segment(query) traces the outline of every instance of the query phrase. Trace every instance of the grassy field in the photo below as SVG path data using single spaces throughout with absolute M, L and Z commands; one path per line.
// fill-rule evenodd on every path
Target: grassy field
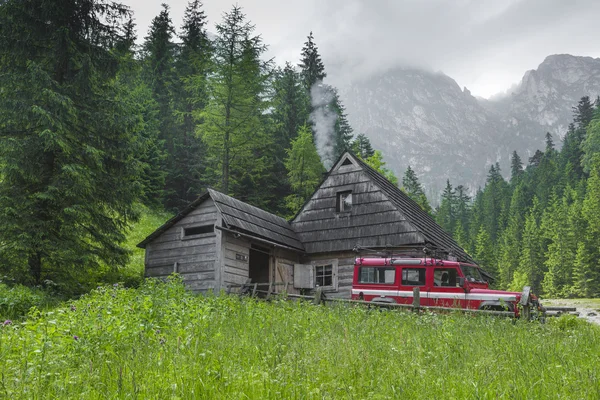
M 363 399 L 406 398 L 483 399 L 600 398 L 600 328 L 567 316 L 542 324 L 496 318 L 453 315 L 416 315 L 409 313 L 340 306 L 327 307 L 281 300 L 267 302 L 224 296 L 197 297 L 188 292 L 176 281 L 165 284 L 149 281 L 139 288 L 105 287 L 51 312 L 31 312 L 26 320 L 0 327 L 0 398 L 24 398 L 257 399 Z

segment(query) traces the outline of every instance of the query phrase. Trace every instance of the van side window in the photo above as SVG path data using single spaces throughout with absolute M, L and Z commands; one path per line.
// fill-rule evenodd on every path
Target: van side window
M 402 268 L 402 285 L 409 286 L 425 286 L 425 274 L 426 272 L 425 268 Z
M 394 267 L 380 268 L 382 267 L 360 267 L 359 274 L 359 283 L 391 284 L 395 283 L 396 268 Z
M 434 286 L 453 287 L 457 287 L 457 270 L 454 268 L 436 268 L 434 271 Z

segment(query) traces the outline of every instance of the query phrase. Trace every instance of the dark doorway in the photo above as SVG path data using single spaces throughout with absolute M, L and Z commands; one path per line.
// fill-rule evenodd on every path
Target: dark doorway
M 269 274 L 269 262 L 270 256 L 267 249 L 258 248 L 254 246 L 250 249 L 249 258 L 249 277 L 252 283 L 270 283 Z

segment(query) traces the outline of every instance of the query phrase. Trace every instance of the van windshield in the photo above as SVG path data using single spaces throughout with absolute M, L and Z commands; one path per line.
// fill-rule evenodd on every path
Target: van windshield
M 470 265 L 460 264 L 461 269 L 467 281 L 472 282 L 485 282 L 482 277 L 480 273 L 479 268 Z

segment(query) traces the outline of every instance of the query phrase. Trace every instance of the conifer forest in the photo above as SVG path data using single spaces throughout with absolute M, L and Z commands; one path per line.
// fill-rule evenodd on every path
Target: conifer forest
M 510 171 L 501 171 L 498 163 L 490 165 L 485 187 L 469 188 L 449 177 L 441 198 L 428 199 L 415 171 L 409 168 L 396 176 L 365 134 L 353 130 L 337 88 L 327 84 L 327 71 L 317 45 L 319 38 L 307 31 L 305 44 L 298 49 L 300 63 L 268 59 L 260 31 L 236 4 L 222 15 L 206 15 L 199 0 L 189 1 L 182 21 L 174 21 L 166 4 L 144 33 L 135 25 L 133 13 L 128 6 L 104 0 L 57 1 L 37 0 L 0 0 L 0 280 L 31 286 L 54 287 L 66 293 L 82 293 L 102 282 L 122 281 L 131 251 L 125 244 L 135 223 L 148 211 L 173 216 L 210 187 L 285 218 L 292 218 L 323 179 L 323 175 L 346 149 L 354 153 L 407 193 L 467 250 L 495 279 L 495 288 L 521 290 L 526 284 L 545 297 L 592 297 L 600 295 L 600 101 L 584 97 L 572 107 L 573 121 L 563 139 L 544 133 L 547 145 L 530 157 L 513 151 Z M 209 17 L 217 30 L 208 32 Z

